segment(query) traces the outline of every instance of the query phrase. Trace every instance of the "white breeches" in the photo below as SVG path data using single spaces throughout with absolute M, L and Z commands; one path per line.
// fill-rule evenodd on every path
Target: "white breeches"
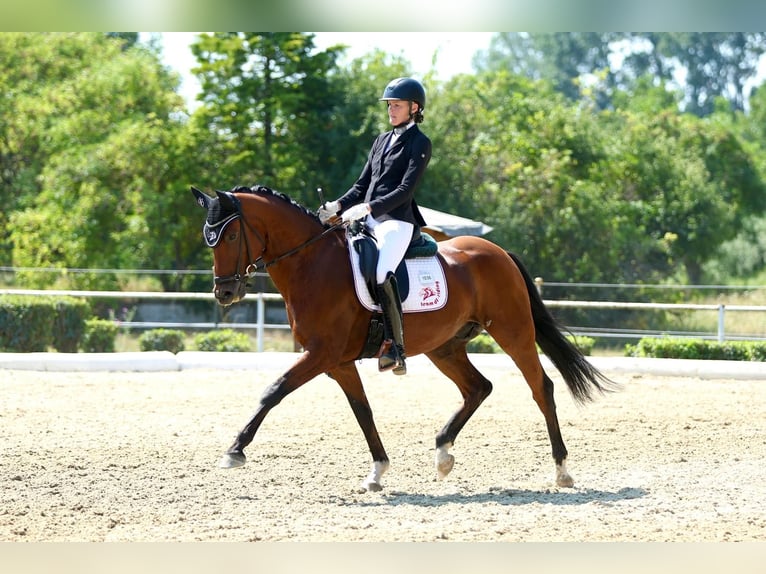
M 369 214 L 365 220 L 374 235 L 378 243 L 379 257 L 376 270 L 376 279 L 378 284 L 382 284 L 389 272 L 394 272 L 402 260 L 411 240 L 414 227 L 411 223 L 393 219 L 389 219 L 379 223 Z

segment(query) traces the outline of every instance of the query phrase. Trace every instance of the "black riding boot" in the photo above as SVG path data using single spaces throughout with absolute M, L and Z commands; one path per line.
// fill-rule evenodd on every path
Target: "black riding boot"
M 379 370 L 384 371 L 392 369 L 395 375 L 406 375 L 405 353 L 404 349 L 403 332 L 402 307 L 396 279 L 393 273 L 389 273 L 384 283 L 377 285 L 377 295 L 382 308 L 384 321 L 384 338 L 392 342 L 387 351 L 379 357 Z

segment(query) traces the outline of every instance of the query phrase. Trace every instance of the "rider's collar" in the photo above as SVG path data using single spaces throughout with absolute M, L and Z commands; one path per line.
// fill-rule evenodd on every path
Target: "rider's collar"
M 401 135 L 408 129 L 412 126 L 415 125 L 413 120 L 408 122 L 408 123 L 398 125 L 393 128 L 393 132 L 396 136 L 400 136 Z

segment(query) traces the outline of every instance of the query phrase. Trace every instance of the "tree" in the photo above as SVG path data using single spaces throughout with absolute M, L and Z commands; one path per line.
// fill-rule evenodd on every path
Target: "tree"
M 33 140 L 39 164 L 33 182 L 40 188 L 27 195 L 25 205 L 11 214 L 14 265 L 35 267 L 138 268 L 151 263 L 144 256 L 148 244 L 155 240 L 146 225 L 146 214 L 163 201 L 162 192 L 176 177 L 168 154 L 182 101 L 175 92 L 176 80 L 160 64 L 157 54 L 138 47 L 125 50 L 122 39 L 96 34 L 46 35 L 43 40 L 51 45 L 49 58 L 28 61 L 29 75 L 46 73 L 49 68 L 77 71 L 57 75 L 42 83 L 34 83 L 26 98 L 19 100 L 19 109 L 37 112 L 27 116 L 35 119 L 19 129 L 19 133 Z M 84 287 L 115 287 L 116 277 L 80 275 L 74 284 Z M 34 276 L 27 279 L 29 285 L 49 284 L 49 277 Z
M 287 193 L 297 200 L 307 200 L 321 180 L 318 176 L 329 159 L 335 134 L 334 125 L 340 112 L 338 105 L 341 95 L 331 78 L 340 46 L 316 52 L 312 34 L 294 33 L 217 33 L 201 35 L 191 48 L 199 63 L 194 70 L 201 82 L 203 104 L 193 118 L 199 129 L 210 130 L 213 147 L 206 152 L 215 156 L 217 164 L 212 185 L 222 187 L 260 183 Z
M 459 214 L 480 218 L 494 227 L 491 238 L 505 247 L 519 253 L 537 273 L 575 280 L 587 276 L 593 279 L 612 268 L 599 258 L 610 252 L 608 233 L 594 233 L 595 229 L 611 225 L 611 218 L 602 215 L 607 206 L 600 201 L 600 192 L 585 184 L 589 166 L 602 155 L 591 115 L 569 104 L 548 82 L 532 80 L 503 71 L 453 78 L 441 92 L 434 139 L 434 158 L 439 157 L 439 162 L 430 168 L 435 185 L 446 198 L 434 206 L 451 205 Z
M 87 67 L 86 61 L 90 52 L 99 51 L 109 54 L 114 43 L 110 43 L 102 36 L 78 34 L 18 33 L 1 33 L 0 38 L 0 91 L 4 94 L 0 101 L 0 198 L 4 207 L 0 212 L 0 263 L 7 265 L 11 263 L 12 245 L 8 239 L 10 233 L 8 229 L 10 214 L 34 202 L 40 191 L 38 177 L 47 158 L 48 129 L 55 112 L 55 104 L 40 95 L 50 92 L 50 87 L 75 76 Z M 66 94 L 56 94 L 60 98 Z
M 662 80 L 670 82 L 681 73 L 686 74 L 682 84 L 685 93 L 684 110 L 701 117 L 709 115 L 715 110 L 715 98 L 723 97 L 729 102 L 733 110 L 744 110 L 747 96 L 744 92 L 745 84 L 757 74 L 759 58 L 766 52 L 766 33 L 722 32 L 687 32 L 673 33 L 629 34 L 628 39 L 636 45 L 645 47 L 636 50 L 625 59 L 624 66 L 627 73 L 639 77 L 649 73 Z
M 766 218 L 762 205 L 766 197 L 763 187 L 766 180 L 766 87 L 762 85 L 753 91 L 749 100 L 750 108 L 748 113 L 736 112 L 732 113 L 730 109 L 718 110 L 714 115 L 714 121 L 736 134 L 741 147 L 741 155 L 745 155 L 751 163 L 751 168 L 743 172 L 737 164 L 728 162 L 726 156 L 720 156 L 720 163 L 724 165 L 724 173 L 746 173 L 750 175 L 753 189 L 745 196 L 746 200 L 755 200 L 755 205 L 742 205 L 738 210 L 738 232 L 735 238 L 724 241 L 719 245 L 713 258 L 705 263 L 706 281 L 720 283 L 729 280 L 733 277 L 744 279 L 755 277 L 758 282 L 758 274 L 764 271 L 766 260 Z M 716 148 L 710 150 L 715 152 Z
M 593 75 L 603 75 L 604 90 L 599 94 L 598 107 L 610 108 L 611 96 L 617 88 L 628 89 L 642 77 L 650 76 L 657 85 L 679 85 L 685 96 L 682 102 L 683 110 L 704 117 L 714 112 L 715 98 L 724 97 L 734 110 L 744 110 L 746 101 L 745 86 L 756 75 L 760 58 L 766 51 L 766 33 L 721 32 L 669 33 L 570 33 L 501 33 L 494 37 L 489 50 L 478 55 L 475 60 L 478 69 L 508 69 L 534 79 L 546 79 L 552 81 L 558 90 L 576 101 Z
M 494 36 L 487 52 L 481 52 L 474 58 L 474 63 L 478 70 L 497 70 L 506 69 L 533 79 L 545 79 L 553 83 L 557 90 L 573 100 L 579 99 L 584 78 L 602 70 L 607 70 L 607 85 L 612 86 L 614 82 L 609 60 L 610 52 L 610 42 L 618 36 L 613 33 L 586 33 L 580 32 L 558 33 L 514 33 L 504 32 Z
M 673 100 L 650 88 L 645 97 L 617 99 L 631 104 L 628 110 L 602 111 L 567 100 L 548 81 L 534 81 L 501 70 L 453 79 L 441 92 L 433 157 L 443 156 L 433 180 L 450 193 L 444 203 L 460 205 L 460 213 L 485 220 L 495 228 L 491 237 L 502 245 L 521 254 L 538 273 L 561 280 L 625 282 L 661 281 L 670 276 L 698 282 L 703 264 L 712 256 L 719 241 L 734 237 L 744 214 L 763 212 L 766 195 L 762 180 L 752 155 L 733 131 L 716 117 L 702 119 L 674 110 Z

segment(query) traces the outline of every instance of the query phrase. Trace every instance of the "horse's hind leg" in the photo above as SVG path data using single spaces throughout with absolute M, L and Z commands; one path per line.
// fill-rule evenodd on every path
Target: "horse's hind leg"
M 521 372 L 532 392 L 533 398 L 545 419 L 556 467 L 556 482 L 558 486 L 571 487 L 575 483 L 566 468 L 567 450 L 563 441 L 556 412 L 556 407 L 554 399 L 554 383 L 544 371 L 534 342 L 534 328 L 532 324 L 522 329 L 516 324 L 513 331 L 506 330 L 495 321 L 486 329 L 506 353 L 510 355 Z M 517 322 L 523 325 L 523 320 Z
M 436 437 L 436 450 L 435 461 L 438 480 L 446 477 L 452 469 L 454 462 L 454 456 L 449 453 L 458 434 L 476 410 L 492 391 L 492 385 L 470 362 L 465 350 L 466 342 L 456 339 L 427 354 L 436 367 L 456 384 L 463 398 L 463 404 L 452 416 Z
M 343 391 L 349 403 L 357 421 L 365 437 L 373 459 L 372 467 L 370 473 L 361 484 L 361 488 L 365 491 L 382 491 L 381 477 L 389 468 L 389 460 L 378 433 L 373 417 L 372 411 L 365 393 L 358 371 L 352 362 L 333 369 L 330 374 L 336 381 Z

